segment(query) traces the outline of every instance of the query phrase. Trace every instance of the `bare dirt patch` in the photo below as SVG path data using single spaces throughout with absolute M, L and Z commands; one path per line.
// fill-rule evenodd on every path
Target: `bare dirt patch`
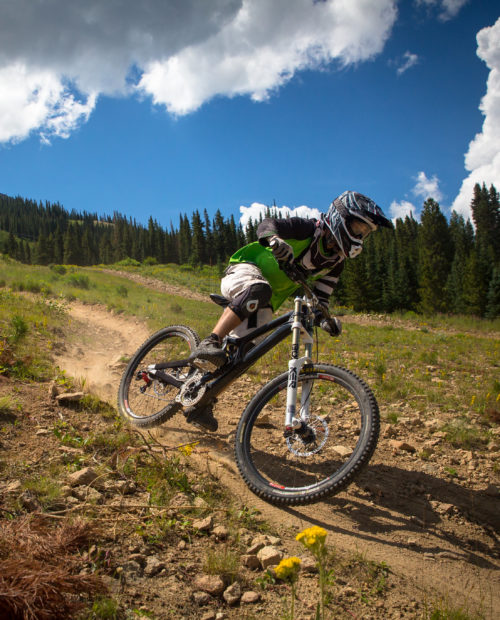
M 500 501 L 494 464 L 499 450 L 483 453 L 454 449 L 417 420 L 384 428 L 377 451 L 366 471 L 346 492 L 310 507 L 279 509 L 262 502 L 247 490 L 235 470 L 232 454 L 232 440 L 237 419 L 245 403 L 259 387 L 244 377 L 219 401 L 216 411 L 220 424 L 219 431 L 211 436 L 185 425 L 180 415 L 156 431 L 156 437 L 163 445 L 177 445 L 191 441 L 200 441 L 194 458 L 203 468 L 219 478 L 244 505 L 258 508 L 266 518 L 279 529 L 292 551 L 295 533 L 311 524 L 320 525 L 329 531 L 329 541 L 342 553 L 358 553 L 374 562 L 386 562 L 397 579 L 398 587 L 404 587 L 404 596 L 393 599 L 387 593 L 387 602 L 363 617 L 398 618 L 422 618 L 425 604 L 439 598 L 448 600 L 451 606 L 465 606 L 479 611 L 483 617 L 493 619 L 500 608 L 500 549 L 498 537 L 500 526 Z M 56 360 L 69 374 L 87 377 L 88 385 L 105 399 L 116 393 L 121 372 L 119 357 L 133 352 L 147 335 L 142 326 L 135 321 L 112 315 L 93 307 L 72 306 L 70 331 L 78 336 Z M 416 452 L 430 439 L 441 449 L 428 460 L 420 459 Z M 397 439 L 415 447 L 415 453 L 394 447 Z

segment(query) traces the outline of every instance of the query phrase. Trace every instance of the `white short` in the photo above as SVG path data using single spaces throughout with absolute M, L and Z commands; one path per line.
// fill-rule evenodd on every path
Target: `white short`
M 221 281 L 221 292 L 223 296 L 232 301 L 247 289 L 249 286 L 267 281 L 258 267 L 249 263 L 236 263 L 229 266 L 226 270 L 226 274 Z M 243 320 L 243 322 L 228 335 L 234 337 L 242 337 L 268 322 L 272 319 L 272 309 L 269 307 L 259 308 L 256 314 L 256 323 L 255 327 L 248 328 L 248 319 Z M 258 338 L 253 341 L 256 343 L 263 339 L 265 335 Z
M 257 266 L 250 263 L 236 263 L 231 265 L 225 270 L 225 275 L 221 281 L 221 292 L 223 296 L 232 301 L 251 285 L 267 281 L 262 274 L 261 270 Z

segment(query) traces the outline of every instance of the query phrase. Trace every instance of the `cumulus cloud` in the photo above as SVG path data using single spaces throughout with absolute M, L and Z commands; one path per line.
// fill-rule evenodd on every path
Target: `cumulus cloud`
M 425 6 L 429 8 L 437 8 L 439 12 L 437 17 L 442 21 L 447 21 L 455 17 L 461 9 L 469 0 L 416 0 L 416 5 Z
M 439 180 L 436 175 L 428 179 L 424 171 L 418 173 L 416 180 L 416 184 L 412 190 L 413 194 L 421 198 L 425 201 L 429 198 L 432 198 L 438 202 L 442 201 L 443 195 L 439 187 Z
M 86 121 L 95 105 L 96 96 L 92 93 L 87 96 L 85 101 L 79 101 L 71 89 L 49 71 L 30 71 L 27 66 L 20 62 L 0 69 L 0 142 L 22 140 L 35 128 L 39 129 L 42 140 L 46 142 L 54 135 L 65 137 L 82 122 Z
M 244 206 L 240 206 L 240 214 L 241 214 L 239 222 L 244 231 L 250 220 L 250 219 L 254 222 L 258 222 L 261 214 L 263 218 L 270 207 L 260 203 L 254 202 L 248 207 Z M 317 209 L 308 207 L 303 205 L 295 208 L 290 208 L 286 206 L 278 207 L 271 207 L 278 211 L 280 217 L 293 217 L 314 218 L 319 219 L 322 213 Z
M 266 100 L 273 91 L 288 81 L 299 70 L 318 67 L 334 60 L 346 65 L 369 59 L 381 51 L 396 17 L 395 3 L 391 0 L 380 0 L 376 3 L 366 0 L 336 1 L 311 3 L 303 0 L 246 0 L 238 14 L 215 35 L 197 44 L 189 46 L 170 58 L 150 63 L 139 84 L 139 89 L 152 96 L 154 103 L 165 105 L 169 112 L 180 115 L 194 111 L 206 101 L 219 94 L 228 96 L 249 95 L 256 101 Z
M 416 212 L 416 207 L 410 202 L 405 200 L 399 201 L 401 202 L 393 201 L 390 206 L 389 211 L 390 215 L 394 222 L 397 219 L 405 219 L 405 217 L 414 217 Z
M 409 69 L 417 64 L 419 60 L 418 55 L 410 52 L 407 50 L 403 56 L 403 60 L 398 66 L 396 71 L 398 75 L 402 75 L 404 73 Z
M 487 82 L 486 93 L 482 99 L 479 107 L 484 116 L 482 131 L 474 137 L 465 156 L 465 168 L 470 174 L 463 181 L 458 195 L 453 202 L 452 208 L 465 217 L 470 217 L 470 204 L 473 193 L 473 188 L 476 183 L 489 185 L 494 184 L 498 190 L 500 186 L 500 17 L 493 26 L 482 29 L 477 36 L 478 47 L 477 54 L 486 64 L 490 70 Z
M 171 114 L 180 115 L 195 111 L 205 102 L 218 95 L 226 96 L 245 95 L 262 102 L 300 70 L 321 67 L 333 61 L 345 66 L 367 60 L 380 53 L 396 19 L 396 0 L 332 0 L 321 2 L 310 0 L 174 0 L 143 0 L 134 3 L 127 0 L 71 2 L 64 0 L 4 0 L 0 4 L 0 141 L 21 140 L 37 129 L 45 138 L 52 135 L 66 136 L 89 116 L 100 95 L 121 96 L 136 93 L 151 97 L 155 103 L 164 105 Z

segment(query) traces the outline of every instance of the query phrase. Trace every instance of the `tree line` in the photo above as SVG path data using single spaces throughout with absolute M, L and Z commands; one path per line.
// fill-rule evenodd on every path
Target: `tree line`
M 349 260 L 334 295 L 336 302 L 361 311 L 379 312 L 410 311 L 429 313 L 441 312 L 491 317 L 500 316 L 500 210 L 499 195 L 495 187 L 476 184 L 471 202 L 472 223 L 453 211 L 449 222 L 434 199 L 425 200 L 419 223 L 411 215 L 396 221 L 394 231 L 383 229 L 367 238 L 363 252 L 354 260 Z M 224 218 L 219 210 L 212 219 L 205 210 L 202 216 L 197 210 L 189 217 L 180 213 L 178 225 L 164 229 L 151 216 L 146 227 L 116 212 L 111 216 L 99 216 L 95 213 L 67 211 L 59 204 L 42 203 L 18 197 L 14 198 L 0 194 L 0 231 L 5 231 L 0 246 L 0 251 L 26 264 L 68 264 L 85 265 L 110 264 L 129 259 L 141 262 L 204 265 L 218 265 L 221 271 L 229 258 L 239 247 L 256 239 L 256 230 L 259 222 L 250 221 L 245 230 L 235 222 L 234 217 Z M 277 216 L 280 212 L 269 208 L 266 216 Z

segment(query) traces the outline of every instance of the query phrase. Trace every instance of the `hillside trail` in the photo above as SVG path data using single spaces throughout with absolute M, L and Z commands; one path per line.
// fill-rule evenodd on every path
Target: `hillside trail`
M 369 466 L 345 492 L 311 506 L 278 508 L 262 501 L 250 492 L 240 477 L 234 461 L 232 445 L 238 418 L 249 399 L 260 387 L 253 378 L 243 377 L 221 396 L 215 410 L 220 429 L 214 434 L 204 433 L 186 424 L 180 414 L 151 433 L 154 442 L 171 447 L 191 442 L 199 442 L 192 456 L 194 463 L 218 478 L 244 506 L 260 511 L 261 517 L 277 528 L 293 548 L 295 534 L 310 525 L 319 525 L 329 532 L 328 542 L 337 549 L 377 563 L 384 562 L 420 597 L 431 602 L 440 597 L 454 605 L 464 605 L 481 610 L 485 618 L 497 618 L 500 607 L 500 550 L 498 534 L 500 529 L 500 499 L 488 490 L 478 490 L 439 476 L 436 468 L 424 464 L 413 454 L 394 451 L 383 436 Z M 81 380 L 85 388 L 115 405 L 118 386 L 125 364 L 123 360 L 134 352 L 150 334 L 146 326 L 138 320 L 109 312 L 103 307 L 71 303 L 68 308 L 69 317 L 65 345 L 55 356 L 55 362 L 69 375 Z M 412 443 L 412 426 L 404 440 Z M 168 285 L 160 283 L 163 289 L 168 291 Z

